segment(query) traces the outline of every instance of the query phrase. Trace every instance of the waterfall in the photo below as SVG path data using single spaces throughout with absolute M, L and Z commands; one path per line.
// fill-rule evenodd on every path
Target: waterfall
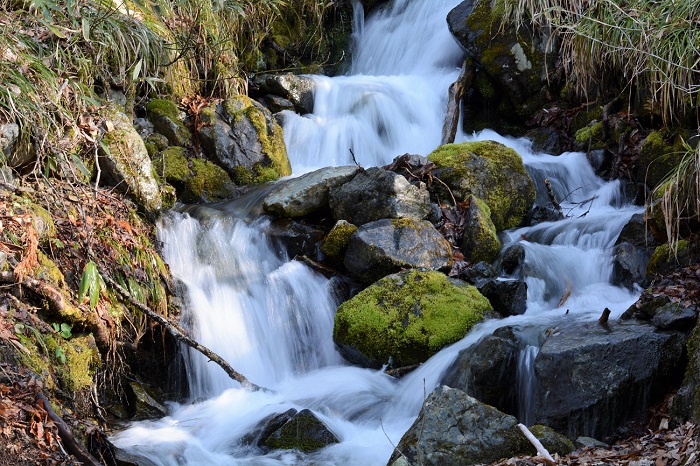
M 528 286 L 527 311 L 524 315 L 479 323 L 464 339 L 439 352 L 417 370 L 397 381 L 384 373 L 345 365 L 332 344 L 332 325 L 336 304 L 331 282 L 289 258 L 266 234 L 269 223 L 251 211 L 261 194 L 238 201 L 235 207 L 200 207 L 168 214 L 159 224 L 159 237 L 173 274 L 186 291 L 183 323 L 199 341 L 219 353 L 254 383 L 273 389 L 273 393 L 244 391 L 219 369 L 196 353 L 185 353 L 193 400 L 185 404 L 170 403 L 168 417 L 135 423 L 112 438 L 117 446 L 153 465 L 278 465 L 301 464 L 326 465 L 384 465 L 403 434 L 417 417 L 425 396 L 430 393 L 459 352 L 504 325 L 524 326 L 553 325 L 570 309 L 569 318 L 594 319 L 605 306 L 617 316 L 636 300 L 637 294 L 611 285 L 612 246 L 624 225 L 639 208 L 626 204 L 617 182 L 606 183 L 596 177 L 583 154 L 571 153 L 556 157 L 532 152 L 529 141 L 504 137 L 488 130 L 474 135 L 458 134 L 459 141 L 493 139 L 512 147 L 522 156 L 528 171 L 538 187 L 545 178 L 550 179 L 568 219 L 506 232 L 506 243 L 521 243 L 526 253 L 521 273 Z M 295 174 L 324 166 L 352 164 L 351 149 L 363 166 L 384 165 L 403 152 L 427 154 L 439 145 L 448 85 L 456 78 L 462 56 L 444 21 L 458 0 L 394 1 L 364 22 L 356 10 L 355 55 L 350 75 L 332 78 L 316 76 L 315 110 L 309 115 L 284 114 L 285 138 Z M 287 451 L 262 452 L 240 442 L 262 418 L 291 408 L 311 409 L 342 441 L 311 454 Z M 534 383 L 527 370 L 522 370 L 522 390 L 530 394 Z M 537 348 L 524 350 L 524 365 L 531 366 Z M 538 193 L 538 204 L 547 203 L 546 193 Z M 558 304 L 568 289 L 568 298 L 562 307 Z

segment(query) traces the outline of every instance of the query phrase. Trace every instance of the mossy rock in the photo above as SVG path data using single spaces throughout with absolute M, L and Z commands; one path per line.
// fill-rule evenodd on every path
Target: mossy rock
M 677 245 L 676 250 L 672 251 L 669 244 L 667 243 L 657 247 L 648 262 L 646 272 L 648 277 L 657 274 L 664 274 L 673 272 L 678 268 L 690 265 L 689 244 L 686 240 L 680 240 Z
M 321 421 L 308 409 L 305 409 L 296 414 L 268 437 L 264 442 L 265 446 L 272 449 L 277 449 L 298 450 L 307 453 L 315 451 L 332 444 L 339 443 L 338 439 L 328 428 L 325 424 Z
M 440 272 L 409 270 L 383 278 L 340 306 L 335 316 L 334 339 L 339 345 L 355 349 L 367 357 L 380 363 L 385 363 L 392 357 L 396 366 L 405 366 L 424 362 L 442 348 L 463 338 L 472 327 L 483 319 L 484 313 L 492 310 L 490 303 L 471 285 L 450 279 Z
M 91 387 L 96 369 L 102 364 L 100 354 L 93 337 L 90 335 L 86 336 L 73 337 L 66 340 L 50 336 L 45 339 L 47 349 L 51 352 L 55 362 L 53 367 L 64 389 L 73 392 Z
M 466 213 L 467 221 L 460 244 L 461 251 L 469 262 L 476 263 L 483 261 L 489 263 L 494 261 L 500 252 L 502 245 L 497 235 L 495 226 L 491 218 L 491 211 L 487 204 L 475 196 L 469 196 L 467 199 L 469 206 Z
M 435 175 L 448 186 L 457 200 L 464 200 L 471 194 L 484 201 L 491 211 L 491 219 L 498 231 L 515 227 L 520 223 L 534 203 L 536 194 L 534 185 L 526 171 L 521 158 L 517 152 L 495 141 L 481 141 L 445 145 L 438 148 L 429 155 L 428 159 L 436 165 Z M 438 183 L 434 183 L 432 189 L 443 199 L 450 199 L 450 194 Z
M 646 138 L 641 146 L 636 168 L 634 174 L 636 180 L 644 182 L 652 188 L 658 186 L 671 171 L 678 166 L 687 151 L 684 146 L 683 141 L 684 132 L 681 130 L 674 130 L 666 128 L 659 131 L 651 132 Z
M 157 173 L 167 182 L 176 186 L 184 186 L 184 184 L 191 175 L 187 155 L 187 151 L 184 147 L 171 146 L 162 151 L 153 161 Z
M 580 150 L 596 150 L 605 149 L 607 146 L 607 142 L 602 139 L 603 135 L 603 123 L 595 121 L 576 131 L 575 136 L 575 141 L 576 147 Z
M 344 220 L 339 220 L 323 240 L 320 247 L 321 251 L 332 260 L 339 263 L 342 262 L 351 236 L 358 230 L 358 227 Z
M 560 434 L 548 427 L 543 425 L 536 425 L 529 428 L 531 432 L 542 444 L 546 450 L 552 454 L 556 453 L 562 456 L 571 453 L 575 448 L 573 442 L 563 435 Z
M 180 111 L 174 101 L 163 99 L 153 99 L 146 106 L 148 119 L 152 122 L 157 132 L 165 136 L 171 145 L 180 146 L 186 146 L 190 145 L 191 139 L 191 134 L 187 127 L 181 121 L 179 115 Z
M 235 192 L 236 188 L 225 170 L 213 163 L 202 159 L 191 159 L 192 175 L 186 179 L 184 188 L 181 197 L 184 202 L 206 202 L 230 198 Z

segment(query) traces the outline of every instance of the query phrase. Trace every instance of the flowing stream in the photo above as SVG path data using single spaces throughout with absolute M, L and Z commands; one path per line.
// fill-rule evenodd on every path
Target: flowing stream
M 567 319 L 597 319 L 602 309 L 608 306 L 614 319 L 636 300 L 638 294 L 610 284 L 613 245 L 623 226 L 639 208 L 626 204 L 618 183 L 598 179 L 583 153 L 569 153 L 557 156 L 533 153 L 528 141 L 503 137 L 489 130 L 473 135 L 458 134 L 458 141 L 494 139 L 518 150 L 538 188 L 549 177 L 568 219 L 506 232 L 506 243 L 521 242 L 526 251 L 525 261 L 519 272 L 528 285 L 527 311 L 524 315 L 484 322 L 473 329 L 463 340 L 445 349 L 403 379 L 396 380 L 379 371 L 349 367 L 336 352 L 332 339 L 333 316 L 338 303 L 332 282 L 294 261 L 266 233 L 269 221 L 257 215 L 260 193 L 222 207 L 202 207 L 166 215 L 158 230 L 171 271 L 187 290 L 184 323 L 201 342 L 220 354 L 254 383 L 273 389 L 273 393 L 245 391 L 199 353 L 185 352 L 191 400 L 184 404 L 170 403 L 168 417 L 135 423 L 111 439 L 119 447 L 155 465 L 383 465 L 418 414 L 426 393 L 432 390 L 460 350 L 469 347 L 499 327 L 511 324 L 525 329 L 554 324 L 568 311 Z M 448 85 L 457 77 L 462 53 L 446 27 L 445 16 L 460 0 L 395 1 L 363 24 L 361 11 L 356 10 L 356 48 L 350 75 L 332 78 L 318 77 L 314 113 L 306 116 L 285 113 L 284 130 L 295 175 L 323 166 L 352 164 L 351 149 L 362 166 L 384 165 L 403 152 L 427 154 L 439 145 Z M 310 408 L 342 441 L 312 454 L 277 450 L 266 454 L 239 442 L 262 418 L 293 408 Z M 528 404 L 535 383 L 532 368 L 538 347 L 536 341 L 523 348 L 519 373 L 521 421 L 529 421 Z M 562 308 L 558 303 L 568 288 L 572 291 Z M 547 202 L 545 191 L 537 194 L 540 205 Z

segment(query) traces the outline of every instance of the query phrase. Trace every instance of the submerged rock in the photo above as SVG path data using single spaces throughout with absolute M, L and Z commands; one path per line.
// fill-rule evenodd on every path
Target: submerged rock
M 498 231 L 514 227 L 521 223 L 535 201 L 535 186 L 526 171 L 521 158 L 514 150 L 494 141 L 482 141 L 443 145 L 432 152 L 428 157 L 437 167 L 432 173 L 447 184 L 457 200 L 464 200 L 471 194 L 483 200 L 490 209 L 492 221 Z M 441 193 L 441 184 L 434 183 L 432 188 Z M 449 193 L 442 193 L 442 198 L 449 199 Z
M 322 168 L 293 179 L 280 182 L 263 200 L 263 206 L 266 212 L 286 217 L 302 217 L 328 205 L 329 199 L 329 190 L 347 182 L 357 173 L 357 167 L 351 166 L 333 167 Z
M 423 272 L 416 270 L 410 270 L 386 277 L 362 291 L 338 308 L 335 319 L 334 340 L 342 348 L 352 348 L 379 364 L 386 363 L 392 357 L 395 367 L 406 366 L 423 362 L 443 347 L 464 337 L 471 327 L 483 319 L 484 314 L 491 310 L 490 304 L 474 287 L 458 280 L 452 280 L 438 272 Z
M 578 323 L 559 329 L 546 339 L 536 359 L 535 366 L 537 385 L 533 411 L 536 422 L 548 425 L 570 437 L 582 435 L 601 438 L 613 434 L 618 427 L 630 420 L 642 417 L 649 406 L 665 393 L 673 384 L 673 377 L 682 361 L 685 338 L 682 333 L 673 331 L 660 331 L 651 325 L 631 320 L 611 323 L 604 326 L 597 323 Z
M 362 225 L 350 238 L 345 256 L 344 265 L 352 275 L 368 283 L 372 282 L 403 268 L 449 269 L 452 263 L 452 254 L 450 245 L 435 228 L 432 224 L 426 221 L 418 221 L 407 219 L 384 219 Z
M 416 421 L 401 439 L 388 463 L 388 466 L 403 466 L 415 464 L 422 464 L 427 466 L 487 464 L 500 459 L 521 455 L 532 455 L 537 452 L 517 426 L 518 422 L 515 417 L 504 414 L 489 405 L 481 403 L 460 390 L 443 386 L 437 388 L 427 398 Z M 549 447 L 560 445 L 565 449 L 559 452 L 563 454 L 571 451 L 571 444 L 550 429 L 538 426 L 534 431 L 544 438 L 551 439 L 558 438 L 557 442 L 549 441 Z M 551 453 L 558 452 L 553 449 Z
M 408 218 L 416 220 L 423 220 L 431 214 L 432 210 L 429 193 L 424 186 L 418 187 L 411 184 L 401 175 L 378 167 L 374 167 L 360 172 L 350 181 L 335 188 L 331 188 L 329 203 L 334 216 L 338 220 L 342 219 L 359 226 L 376 220 L 394 218 Z

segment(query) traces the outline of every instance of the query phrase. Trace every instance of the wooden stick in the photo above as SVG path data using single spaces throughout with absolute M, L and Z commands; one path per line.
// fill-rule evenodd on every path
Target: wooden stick
M 450 85 L 448 93 L 448 105 L 445 120 L 443 126 L 441 145 L 453 143 L 456 137 L 457 129 L 460 113 L 460 103 L 465 91 L 471 84 L 474 77 L 475 69 L 473 64 L 469 60 L 465 60 L 460 72 L 458 79 Z
M 557 211 L 561 212 L 562 209 L 554 194 L 553 189 L 551 183 L 549 179 L 545 179 L 544 181 L 547 191 L 548 196 L 553 206 Z
M 525 425 L 519 423 L 517 426 L 528 440 L 529 440 L 536 449 L 539 456 L 543 457 L 548 460 L 554 463 L 554 460 L 548 451 L 544 447 L 541 443 L 529 430 Z
M 229 363 L 216 353 L 187 336 L 185 332 L 176 325 L 169 322 L 162 316 L 134 298 L 129 292 L 117 283 L 107 274 L 102 270 L 100 270 L 101 277 L 129 304 L 145 314 L 150 319 L 155 321 L 161 325 L 177 340 L 206 356 L 210 360 L 214 362 L 218 365 L 234 380 L 240 383 L 243 388 L 253 391 L 262 391 L 271 392 L 270 390 L 252 383 L 244 376 L 232 368 Z
M 611 313 L 611 310 L 607 308 L 605 308 L 601 316 L 598 321 L 599 324 L 604 325 L 608 323 L 608 320 Z

